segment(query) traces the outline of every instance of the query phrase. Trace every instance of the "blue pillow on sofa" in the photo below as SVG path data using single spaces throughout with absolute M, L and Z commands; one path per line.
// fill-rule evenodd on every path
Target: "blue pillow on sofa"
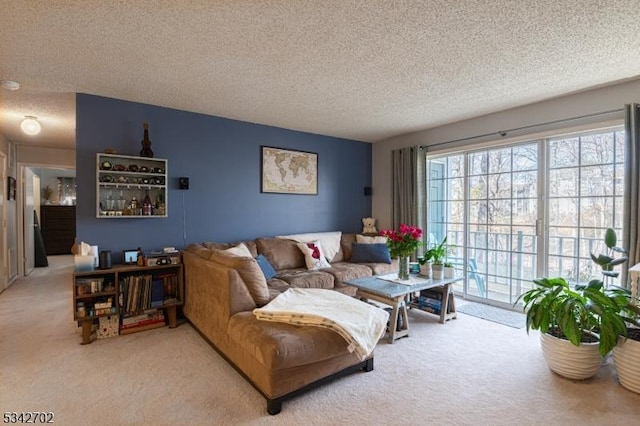
M 388 246 L 384 243 L 375 243 L 371 244 L 365 243 L 353 243 L 352 248 L 351 263 L 385 263 L 390 264 L 392 263 Z
M 276 276 L 276 272 L 272 265 L 270 263 L 266 258 L 266 257 L 261 254 L 256 257 L 256 260 L 265 277 L 266 281 Z

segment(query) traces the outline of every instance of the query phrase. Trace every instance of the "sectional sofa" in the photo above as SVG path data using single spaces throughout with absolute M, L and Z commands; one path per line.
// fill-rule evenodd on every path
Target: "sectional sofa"
M 338 375 L 360 370 L 369 371 L 373 369 L 373 352 L 365 359 L 361 359 L 352 352 L 343 338 L 332 330 L 257 320 L 252 310 L 264 305 L 281 293 L 292 287 L 330 289 L 351 296 L 355 295 L 356 289 L 343 283 L 347 280 L 397 270 L 397 262 L 368 262 L 360 257 L 359 263 L 352 262 L 352 248 L 357 239 L 355 234 L 323 233 L 293 235 L 288 238 L 267 237 L 233 244 L 207 242 L 188 246 L 183 253 L 185 272 L 185 316 L 207 341 L 254 386 L 267 400 L 267 410 L 271 415 L 280 412 L 282 401 Z M 302 240 L 319 236 L 325 242 L 328 267 L 309 271 L 300 245 Z M 235 251 L 238 247 L 247 248 L 252 257 L 242 257 L 227 251 Z M 256 258 L 272 267 L 273 271 L 263 272 Z

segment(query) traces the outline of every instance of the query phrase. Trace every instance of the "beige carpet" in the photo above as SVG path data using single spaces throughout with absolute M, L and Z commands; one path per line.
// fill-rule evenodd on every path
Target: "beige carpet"
M 3 411 L 51 411 L 55 413 L 55 423 L 65 425 L 140 425 L 144 424 L 251 425 L 391 425 L 423 424 L 474 425 L 640 425 L 640 396 L 619 387 L 612 365 L 607 362 L 595 378 L 584 382 L 573 382 L 554 375 L 546 367 L 539 348 L 538 335 L 462 314 L 456 319 L 442 326 L 433 315 L 411 311 L 411 335 L 392 344 L 381 341 L 375 351 L 375 371 L 347 376 L 284 403 L 282 413 L 276 416 L 266 415 L 264 399 L 187 324 L 172 329 L 165 328 L 102 340 L 82 346 L 72 318 L 70 256 L 49 257 L 50 267 L 37 269 L 30 277 L 16 282 L 0 296 L 0 406 Z

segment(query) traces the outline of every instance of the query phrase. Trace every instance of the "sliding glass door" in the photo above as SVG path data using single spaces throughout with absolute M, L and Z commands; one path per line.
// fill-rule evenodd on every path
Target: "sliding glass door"
M 464 152 L 448 155 L 427 157 L 427 234 L 430 245 L 445 238 L 452 246 L 448 259 L 466 279 L 454 288 L 469 298 L 483 299 L 491 303 L 511 306 L 522 293 L 531 288 L 533 279 L 542 275 L 563 276 L 573 281 L 583 280 L 596 274 L 589 256 L 589 251 L 595 251 L 606 227 L 620 228 L 622 197 L 623 130 L 615 129 L 567 138 L 550 139 Z
M 608 132 L 599 132 L 567 138 L 551 139 L 548 144 L 548 154 L 549 176 L 547 188 L 548 198 L 548 258 L 547 275 L 562 276 L 573 282 L 585 282 L 600 275 L 600 272 L 590 258 L 590 252 L 598 253 L 603 252 L 602 239 L 606 228 L 613 228 L 620 234 L 622 227 L 624 140 L 624 133 L 621 129 Z

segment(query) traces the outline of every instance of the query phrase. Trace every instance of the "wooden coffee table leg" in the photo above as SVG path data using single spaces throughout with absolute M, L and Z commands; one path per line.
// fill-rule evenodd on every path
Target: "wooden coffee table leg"
M 398 317 L 399 313 L 399 308 L 398 303 L 394 303 L 396 304 L 392 304 L 392 312 L 390 313 L 389 324 L 389 343 L 393 344 L 396 337 Z
M 450 319 L 456 319 L 457 316 L 455 308 L 455 303 L 453 295 L 451 289 L 451 284 L 447 284 L 443 286 L 442 296 L 442 300 L 440 316 L 439 323 L 443 324 Z
M 392 301 L 384 302 L 392 305 L 393 309 L 390 315 L 390 329 L 389 340 L 392 344 L 396 339 L 409 335 L 409 328 L 407 310 L 404 296 L 400 296 Z M 403 321 L 401 329 L 397 331 L 397 328 L 399 317 L 401 317 Z
M 360 297 L 366 300 L 371 299 L 392 307 L 392 311 L 389 318 L 389 342 L 392 343 L 397 339 L 409 335 L 409 330 L 407 308 L 405 301 L 405 295 L 394 298 L 389 298 L 359 290 L 357 294 Z M 402 315 L 403 323 L 401 330 L 397 331 L 398 315 Z

